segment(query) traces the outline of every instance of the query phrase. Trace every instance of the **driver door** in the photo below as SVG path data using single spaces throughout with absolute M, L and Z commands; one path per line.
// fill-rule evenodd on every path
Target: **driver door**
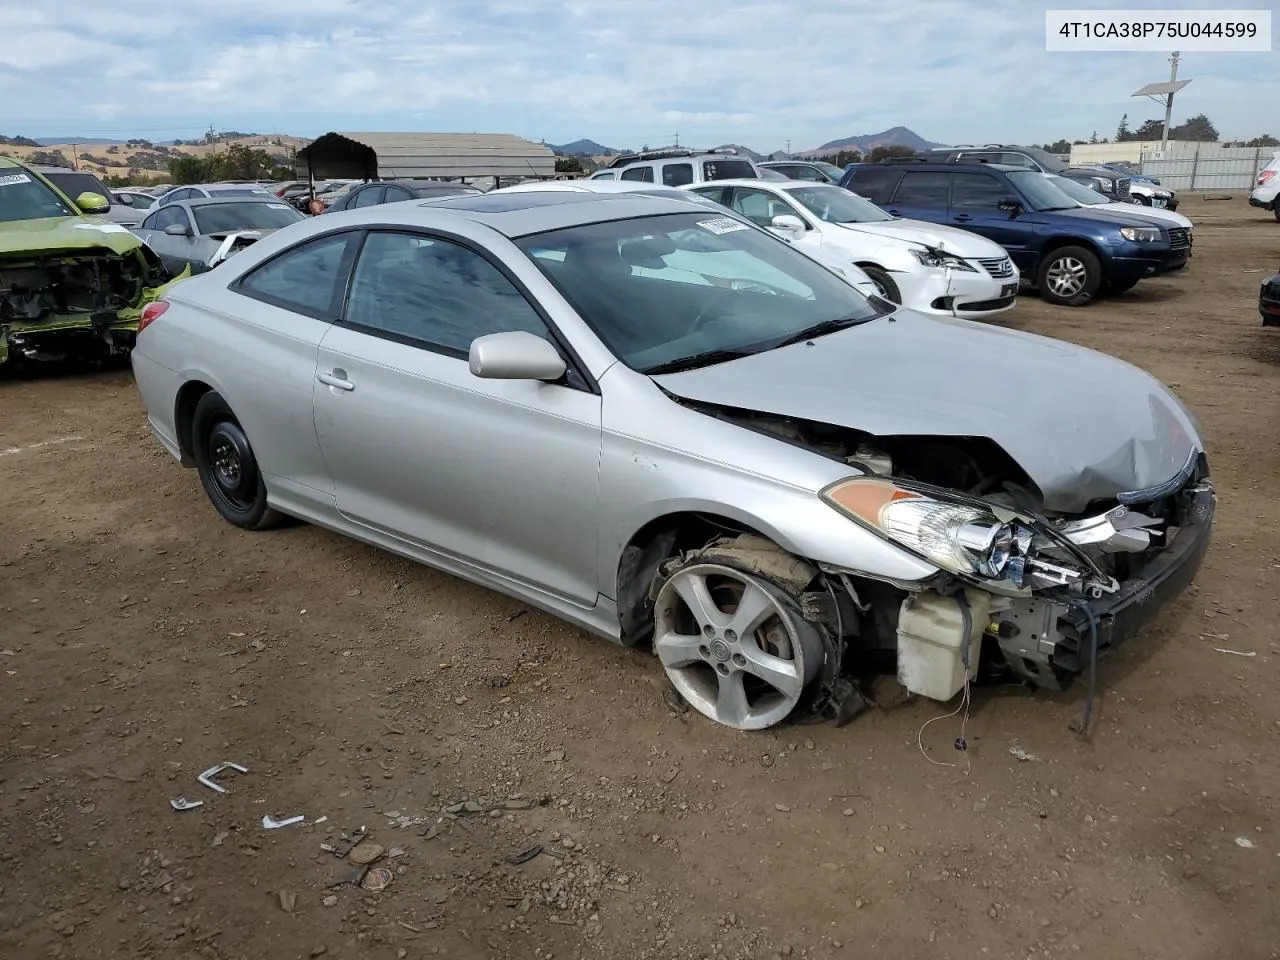
M 199 261 L 198 239 L 192 235 L 177 236 L 166 233 L 166 228 L 175 225 L 185 226 L 189 232 L 194 232 L 194 226 L 186 208 L 175 202 L 164 206 L 147 217 L 138 235 L 160 258 L 166 268 L 173 274 L 179 273 L 189 265 L 193 265 L 193 273 Z

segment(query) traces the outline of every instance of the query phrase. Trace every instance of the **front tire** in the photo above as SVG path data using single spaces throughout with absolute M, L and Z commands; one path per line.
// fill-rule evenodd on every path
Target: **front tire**
M 1090 250 L 1077 246 L 1065 246 L 1052 250 L 1042 261 L 1038 273 L 1038 286 L 1044 299 L 1053 304 L 1077 307 L 1086 305 L 1095 298 L 1102 284 L 1102 269 L 1098 257 Z
M 1131 201 L 1140 205 L 1151 206 L 1152 204 L 1151 199 L 1143 195 L 1131 194 Z
M 873 265 L 862 265 L 861 268 L 868 277 L 880 290 L 883 297 L 893 303 L 901 305 L 902 299 L 899 288 L 887 271 L 880 267 Z
M 207 495 L 218 513 L 228 522 L 245 529 L 261 530 L 278 524 L 283 516 L 268 506 L 265 484 L 248 439 L 225 400 L 214 391 L 201 396 L 194 411 L 192 425 L 193 451 L 197 472 Z
M 1280 222 L 1280 196 L 1275 199 L 1272 206 L 1274 216 L 1277 222 Z

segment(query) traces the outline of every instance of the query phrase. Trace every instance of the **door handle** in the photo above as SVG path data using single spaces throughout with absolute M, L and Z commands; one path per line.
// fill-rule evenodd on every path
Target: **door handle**
M 345 371 L 340 369 L 335 369 L 329 373 L 321 372 L 317 372 L 316 377 L 318 381 L 333 388 L 345 391 L 351 391 L 355 389 L 355 384 L 346 378 L 347 375 Z
M 973 219 L 971 215 L 959 214 L 961 215 L 956 215 L 952 218 L 957 222 L 969 222 Z
M 899 211 L 895 209 L 888 209 L 887 212 L 891 215 L 895 217 L 900 217 L 901 215 Z

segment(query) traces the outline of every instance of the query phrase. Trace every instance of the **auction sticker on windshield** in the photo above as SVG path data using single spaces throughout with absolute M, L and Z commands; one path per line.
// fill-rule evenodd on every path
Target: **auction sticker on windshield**
M 0 176 L 0 186 L 4 186 L 31 182 L 30 177 L 25 174 L 15 174 Z
M 733 219 L 725 217 L 702 221 L 698 221 L 697 225 L 713 233 L 718 235 L 736 231 L 748 229 L 748 225 Z

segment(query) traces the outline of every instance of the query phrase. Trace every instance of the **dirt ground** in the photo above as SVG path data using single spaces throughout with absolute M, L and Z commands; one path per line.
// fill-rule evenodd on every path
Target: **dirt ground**
M 924 701 L 861 716 L 845 727 L 789 725 L 748 735 L 670 709 L 655 659 L 593 639 L 506 598 L 306 525 L 252 535 L 220 522 L 195 479 L 152 442 L 128 369 L 0 383 L 0 958 L 207 958 L 717 958 L 1259 958 L 1280 956 L 1280 704 L 1273 685 L 1280 662 L 1280 497 L 1280 330 L 1262 329 L 1255 309 L 1259 282 L 1280 266 L 1280 227 L 1239 200 L 1185 204 L 1198 227 L 1189 270 L 1084 309 L 1054 308 L 1029 295 L 1001 322 L 1118 354 L 1174 386 L 1202 421 L 1220 499 L 1214 546 L 1196 585 L 1151 631 L 1102 664 L 1097 729 L 1086 743 L 1067 730 L 1083 706 L 1083 686 L 1060 696 L 984 689 L 976 695 L 963 756 L 952 748 L 958 717 L 925 731 L 932 764 L 916 745 L 921 724 L 947 709 Z M 353 866 L 321 848 L 364 826 L 393 882 L 378 893 L 351 884 Z M 227 759 L 249 770 L 222 774 L 225 796 L 197 784 L 199 772 Z M 297 814 L 328 821 L 264 831 L 262 817 Z M 183 794 L 204 806 L 176 813 L 168 801 Z

